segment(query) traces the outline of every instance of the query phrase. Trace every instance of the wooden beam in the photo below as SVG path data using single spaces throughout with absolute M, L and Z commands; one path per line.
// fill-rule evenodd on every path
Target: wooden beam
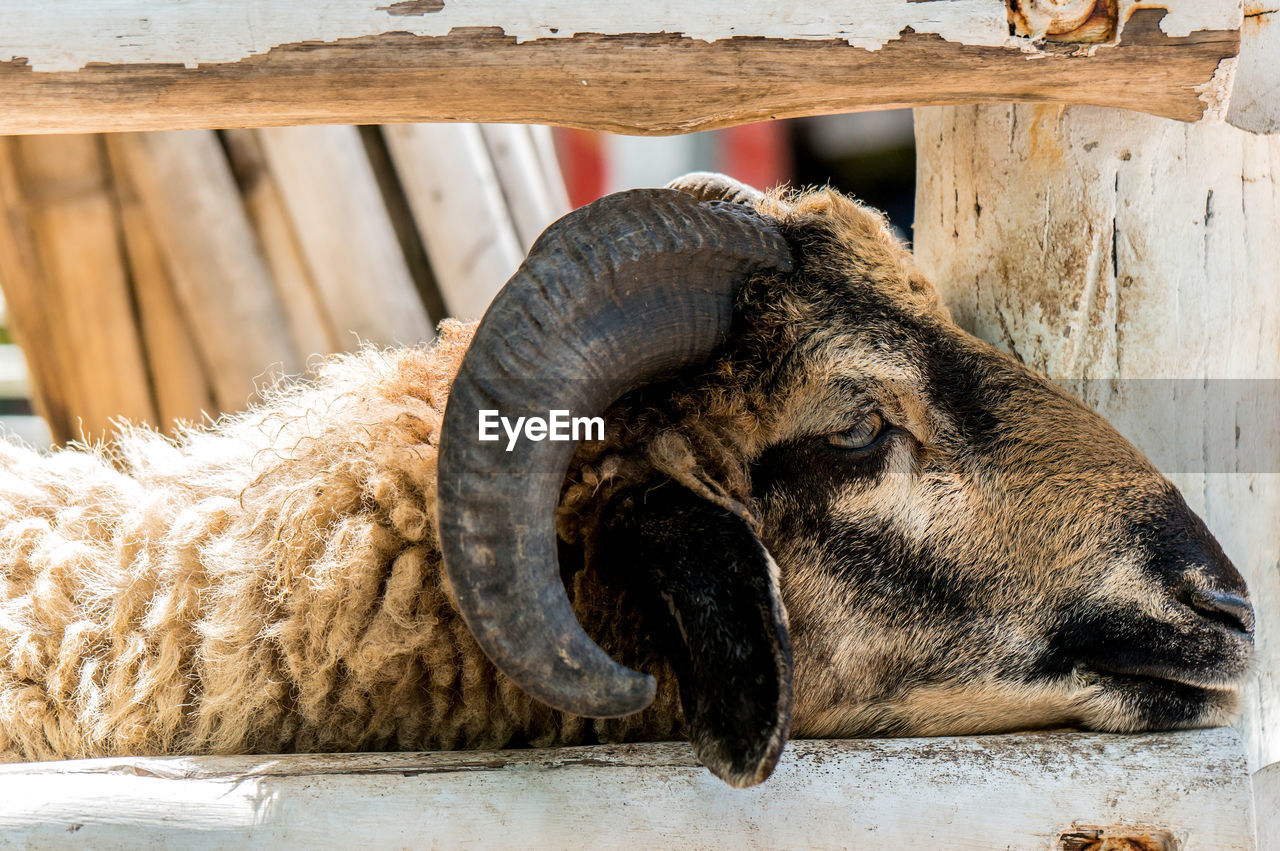
M 11 302 L 18 338 L 41 385 L 41 399 L 66 398 L 62 422 L 50 420 L 51 432 L 59 439 L 101 440 L 111 435 L 113 417 L 155 424 L 157 420 L 137 328 L 127 260 L 123 253 L 117 206 L 102 139 L 94 136 L 61 136 L 42 139 L 8 139 L 5 168 L 17 183 L 3 195 L 16 190 L 17 196 L 6 203 L 23 210 L 24 225 L 16 228 L 10 239 L 28 239 L 26 271 L 0 271 L 0 279 Z
M 791 742 L 773 778 L 754 790 L 732 790 L 696 763 L 687 744 L 654 744 L 522 751 L 310 756 L 107 759 L 0 766 L 0 843 L 15 846 L 147 847 L 218 848 L 242 846 L 328 848 L 371 847 L 514 847 L 601 848 L 667 847 L 822 848 L 1075 848 L 1104 847 L 1253 849 L 1251 786 L 1237 735 L 1230 729 L 1140 736 L 1058 733 L 962 738 Z
M 416 121 L 535 122 L 646 134 L 688 132 L 771 118 L 915 105 L 1002 101 L 1038 101 L 1123 107 L 1190 121 L 1223 107 L 1240 41 L 1241 0 L 1100 0 L 1103 19 L 1071 32 L 1011 34 L 1012 12 L 1004 0 L 814 0 L 785 13 L 771 0 L 719 0 L 681 4 L 489 0 L 326 0 L 301 9 L 287 0 L 176 4 L 154 0 L 79 5 L 1 0 L 4 36 L 0 46 L 0 133 L 22 133 Z M 1015 0 L 1015 11 L 1047 0 Z

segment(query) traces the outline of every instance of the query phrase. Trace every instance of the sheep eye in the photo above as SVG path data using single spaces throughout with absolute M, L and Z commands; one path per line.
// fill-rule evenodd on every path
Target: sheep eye
M 830 445 L 838 448 L 850 450 L 864 450 L 875 447 L 887 432 L 883 418 L 878 413 L 871 413 L 855 427 L 846 431 L 828 435 L 827 440 Z

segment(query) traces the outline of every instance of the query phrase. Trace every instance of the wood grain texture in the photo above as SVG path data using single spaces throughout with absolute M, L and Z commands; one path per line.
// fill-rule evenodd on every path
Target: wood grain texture
M 174 282 L 136 191 L 125 152 L 121 150 L 118 137 L 108 136 L 104 139 L 111 163 L 124 245 L 127 255 L 141 343 L 144 350 L 157 414 L 156 427 L 171 433 L 179 422 L 201 422 L 207 415 L 218 413 L 193 340 L 190 318 L 183 313 L 174 286 Z M 96 278 L 90 278 L 84 285 L 97 287 Z
M 172 133 L 128 134 L 116 140 L 129 162 L 134 186 L 168 266 L 182 309 L 191 319 L 191 332 L 220 411 L 240 410 L 256 393 L 256 381 L 267 380 L 276 372 L 293 373 L 301 371 L 303 358 L 292 341 L 285 307 L 276 291 L 223 150 L 212 131 L 180 131 Z
M 552 164 L 550 174 L 545 172 L 546 164 L 527 126 L 513 124 L 489 124 L 479 126 L 522 251 L 526 252 L 538 235 L 552 222 L 569 212 L 558 165 Z M 553 182 L 562 188 L 558 194 L 551 190 Z
M 38 375 L 53 381 L 67 400 L 63 422 L 51 422 L 51 431 L 60 437 L 97 441 L 111 435 L 113 417 L 155 423 L 157 419 L 138 333 L 127 262 L 123 253 L 113 185 L 101 138 L 92 135 L 7 140 L 25 227 L 19 231 L 32 241 L 28 253 L 33 261 L 26 274 L 4 275 L 6 290 L 13 291 L 11 310 L 15 314 L 40 300 L 32 320 L 41 326 L 36 335 L 28 334 L 19 319 L 19 336 L 30 361 L 48 365 L 35 368 Z M 23 287 L 35 287 L 35 292 L 16 292 Z
M 1238 0 L 1165 0 L 1159 7 L 1122 0 L 1124 24 L 1117 45 L 1090 46 L 1042 44 L 1009 36 L 1000 0 L 919 3 L 894 1 L 846 3 L 840 17 L 778 13 L 773 5 L 726 5 L 719 30 L 687 25 L 626 30 L 626 14 L 603 28 L 590 9 L 647 9 L 649 4 L 567 3 L 586 17 L 563 29 L 529 22 L 547 6 L 489 4 L 491 24 L 468 23 L 440 31 L 435 15 L 390 16 L 376 26 L 364 17 L 344 27 L 281 29 L 282 5 L 199 19 L 205 29 L 172 16 L 207 11 L 207 3 L 186 4 L 149 17 L 139 11 L 127 21 L 107 15 L 85 44 L 69 40 L 64 19 L 15 2 L 9 19 L 22 21 L 0 58 L 0 133 L 427 121 L 533 122 L 646 134 L 690 132 L 763 119 L 914 105 L 1003 101 L 1040 101 L 1120 106 L 1191 122 L 1220 100 L 1230 62 L 1240 49 Z M 346 0 L 332 0 L 325 10 L 338 19 L 354 5 L 372 13 L 378 8 Z M 245 20 L 275 35 L 253 41 Z M 141 0 L 106 8 L 150 7 Z M 684 7 L 662 5 L 670 15 Z
M 56 344 L 55 335 L 60 333 L 56 318 L 56 305 L 48 298 L 43 271 L 18 169 L 16 139 L 0 139 L 0 215 L 4 216 L 0 230 L 0 286 L 4 290 L 8 325 L 14 338 L 24 349 L 31 382 L 33 407 L 49 424 L 52 439 L 61 443 L 75 436 L 70 427 L 71 417 L 76 404 L 72 387 L 63 382 L 61 377 L 70 369 L 70 352 Z
M 791 742 L 772 778 L 759 788 L 734 791 L 708 773 L 683 743 L 493 752 L 319 756 L 106 759 L 0 767 L 0 847 L 182 848 L 289 847 L 611 848 L 666 847 L 979 849 L 1057 847 L 1061 834 L 1095 829 L 1113 837 L 1158 834 L 1172 837 L 1178 848 L 1253 849 L 1249 780 L 1237 735 L 1229 729 L 1143 736 L 1054 733 L 961 738 Z
M 518 267 L 524 256 L 521 241 L 482 131 L 477 125 L 412 124 L 388 126 L 382 131 L 431 264 L 433 274 L 449 316 L 464 319 L 480 319 L 493 297 Z
M 277 292 L 286 309 L 286 315 L 297 351 L 307 355 L 340 350 L 338 336 L 326 311 L 314 277 L 301 248 L 299 236 L 295 229 L 276 181 L 268 166 L 260 135 L 256 130 L 227 130 L 220 134 L 226 148 L 228 158 L 244 199 L 245 208 L 256 231 Z
M 962 325 L 1050 375 L 1103 413 L 1177 483 L 1247 581 L 1256 615 L 1256 662 L 1240 724 L 1254 767 L 1280 760 L 1280 451 L 1277 414 L 1280 410 L 1280 138 L 1258 136 L 1224 125 L 1191 125 L 1106 109 L 1033 106 L 927 108 L 916 112 L 918 167 L 915 234 L 916 257 Z
M 327 316 L 342 348 L 354 348 L 362 341 L 380 345 L 413 344 L 434 339 L 433 329 L 407 266 L 357 128 L 349 126 L 274 128 L 258 132 L 266 159 L 290 217 Z

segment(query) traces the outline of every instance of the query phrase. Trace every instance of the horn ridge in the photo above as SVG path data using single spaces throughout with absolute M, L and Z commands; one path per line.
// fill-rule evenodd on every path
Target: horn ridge
M 703 171 L 687 173 L 667 183 L 666 188 L 682 191 L 704 201 L 723 201 L 751 206 L 764 199 L 764 193 L 757 189 L 722 173 Z

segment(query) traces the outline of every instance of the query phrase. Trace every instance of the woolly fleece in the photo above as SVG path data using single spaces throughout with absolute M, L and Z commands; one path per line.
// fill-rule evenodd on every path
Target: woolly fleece
M 43 454 L 0 440 L 0 749 L 0 759 L 17 760 L 123 755 L 481 747 L 508 744 L 519 735 L 536 744 L 557 744 L 575 732 L 494 673 L 455 612 L 443 579 L 434 528 L 437 441 L 444 403 L 474 326 L 446 322 L 435 346 L 331 357 L 314 380 L 281 386 L 258 408 L 170 440 L 146 428 L 128 427 L 113 445 Z

